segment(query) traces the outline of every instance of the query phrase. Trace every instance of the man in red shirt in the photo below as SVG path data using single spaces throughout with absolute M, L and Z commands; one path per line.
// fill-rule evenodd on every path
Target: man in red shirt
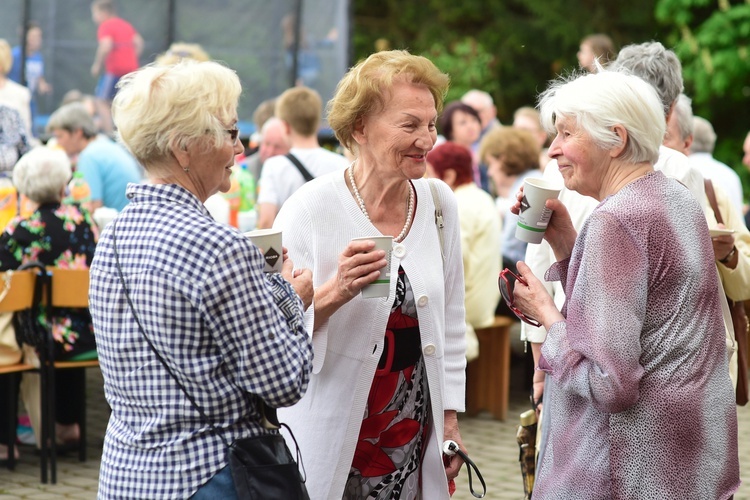
M 95 0 L 91 6 L 93 20 L 98 26 L 97 34 L 98 46 L 95 58 L 91 68 L 92 76 L 99 76 L 103 62 L 104 72 L 100 78 L 95 92 L 97 111 L 101 119 L 101 125 L 104 132 L 111 134 L 113 127 L 111 116 L 111 104 L 116 91 L 115 87 L 120 77 L 135 70 L 139 67 L 138 59 L 143 47 L 143 39 L 130 23 L 121 18 L 117 17 L 113 0 Z

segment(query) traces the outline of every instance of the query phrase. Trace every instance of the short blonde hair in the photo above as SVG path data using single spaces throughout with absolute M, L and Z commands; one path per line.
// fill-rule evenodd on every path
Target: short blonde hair
M 13 65 L 13 58 L 11 48 L 8 42 L 4 39 L 0 39 L 0 71 L 3 75 L 7 75 L 10 71 Z
M 208 53 L 203 49 L 201 45 L 181 42 L 176 42 L 171 44 L 168 50 L 163 54 L 157 57 L 155 61 L 156 64 L 162 66 L 175 64 L 184 59 L 191 59 L 202 62 L 210 60 Z
M 292 130 L 306 137 L 312 136 L 316 134 L 320 123 L 322 112 L 322 100 L 319 94 L 315 90 L 305 87 L 294 87 L 282 93 L 275 102 L 275 116 L 288 123 Z
M 442 72 L 427 58 L 410 54 L 402 49 L 374 53 L 350 69 L 338 84 L 334 96 L 328 104 L 328 123 L 335 133 L 338 140 L 349 150 L 357 149 L 352 136 L 357 120 L 381 109 L 384 105 L 384 95 L 393 87 L 394 81 L 406 81 L 413 84 L 426 86 L 433 96 L 438 113 L 442 112 L 443 102 L 448 90 L 450 80 L 448 75 Z
M 33 149 L 20 158 L 13 169 L 13 183 L 19 192 L 38 204 L 61 201 L 62 192 L 72 175 L 71 163 L 67 155 L 59 149 L 40 146 Z
M 539 146 L 530 131 L 507 126 L 501 126 L 492 129 L 486 133 L 480 144 L 479 151 L 480 158 L 485 161 L 489 157 L 497 158 L 502 161 L 503 171 L 508 175 L 516 175 L 539 167 Z
M 237 106 L 242 89 L 239 79 L 234 71 L 214 61 L 200 62 L 186 59 L 174 65 L 163 67 L 151 64 L 122 77 L 118 85 L 119 90 L 113 101 L 112 112 L 114 122 L 117 127 L 119 140 L 147 170 L 152 169 L 171 155 L 172 149 L 184 149 L 190 144 L 201 141 L 208 137 L 213 138 L 213 147 L 219 147 L 226 138 L 226 130 L 231 127 L 236 119 Z

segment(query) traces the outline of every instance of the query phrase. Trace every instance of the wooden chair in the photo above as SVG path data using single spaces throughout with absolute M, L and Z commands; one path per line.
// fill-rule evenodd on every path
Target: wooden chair
M 515 321 L 503 316 L 496 316 L 493 324 L 485 328 L 476 329 L 476 333 L 479 343 L 479 357 L 467 365 L 467 414 L 475 415 L 481 410 L 488 410 L 494 418 L 502 421 L 506 419 L 509 399 L 510 377 L 510 328 Z
M 0 286 L 2 290 L 0 294 L 0 313 L 13 313 L 29 309 L 32 305 L 34 289 L 36 278 L 36 272 L 31 270 L 7 271 L 0 274 Z M 9 399 L 5 404 L 5 408 L 10 424 L 8 431 L 9 438 L 7 468 L 12 471 L 15 467 L 15 446 L 17 426 L 16 421 L 18 410 L 18 385 L 20 377 L 23 372 L 34 370 L 34 365 L 20 362 L 12 365 L 0 366 L 0 376 L 8 378 L 11 389 Z
M 42 377 L 42 404 L 43 456 L 46 451 L 50 460 L 51 482 L 56 483 L 56 468 L 57 446 L 55 438 L 55 379 L 54 375 L 57 370 L 95 368 L 99 367 L 99 360 L 75 361 L 57 361 L 51 362 L 51 358 L 45 359 L 40 358 L 40 362 L 48 367 Z M 52 313 L 55 308 L 88 308 L 89 269 L 66 269 L 54 267 L 47 267 L 46 271 L 49 289 L 49 293 L 46 293 L 44 303 L 53 306 L 47 308 L 48 315 Z M 78 456 L 80 461 L 85 461 L 87 444 L 86 406 L 78 407 L 77 418 L 80 430 L 80 436 L 78 446 Z M 43 357 L 47 358 L 53 354 L 52 350 L 48 349 Z M 51 333 L 48 337 L 48 342 L 53 342 Z M 86 390 L 84 377 L 82 391 Z M 49 448 L 45 451 L 45 443 Z
M 34 328 L 35 336 L 42 339 L 41 345 L 35 345 L 39 358 L 39 368 L 31 367 L 40 374 L 40 393 L 41 421 L 40 430 L 42 483 L 47 483 L 48 473 L 52 484 L 56 483 L 57 447 L 55 436 L 55 370 L 72 369 L 81 369 L 99 366 L 98 360 L 64 362 L 54 361 L 55 344 L 51 332 L 45 330 L 33 319 L 38 313 L 40 305 L 45 305 L 48 317 L 52 315 L 56 308 L 88 308 L 88 292 L 89 270 L 75 270 L 44 266 L 37 262 L 25 264 L 34 281 L 31 294 L 32 300 L 29 308 L 32 316 L 31 320 L 25 323 L 26 328 Z M 86 461 L 86 427 L 85 404 L 76 415 L 81 434 L 78 446 L 79 461 Z M 85 377 L 82 389 L 85 393 Z

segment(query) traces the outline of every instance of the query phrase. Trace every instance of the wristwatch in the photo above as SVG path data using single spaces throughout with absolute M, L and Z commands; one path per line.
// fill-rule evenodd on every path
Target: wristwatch
M 733 246 L 732 250 L 723 258 L 718 261 L 723 264 L 727 264 L 734 256 L 736 252 L 737 251 L 736 246 Z

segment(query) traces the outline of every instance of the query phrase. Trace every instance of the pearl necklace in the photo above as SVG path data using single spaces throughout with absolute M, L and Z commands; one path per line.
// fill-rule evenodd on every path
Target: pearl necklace
M 392 240 L 397 243 L 401 242 L 405 237 L 411 223 L 415 196 L 413 187 L 409 181 L 409 196 L 406 219 L 405 225 L 399 234 Z M 354 161 L 348 169 L 348 176 L 352 186 L 355 197 L 357 200 L 360 208 L 368 221 L 372 222 L 365 206 L 364 201 L 360 194 L 355 182 L 353 173 Z

